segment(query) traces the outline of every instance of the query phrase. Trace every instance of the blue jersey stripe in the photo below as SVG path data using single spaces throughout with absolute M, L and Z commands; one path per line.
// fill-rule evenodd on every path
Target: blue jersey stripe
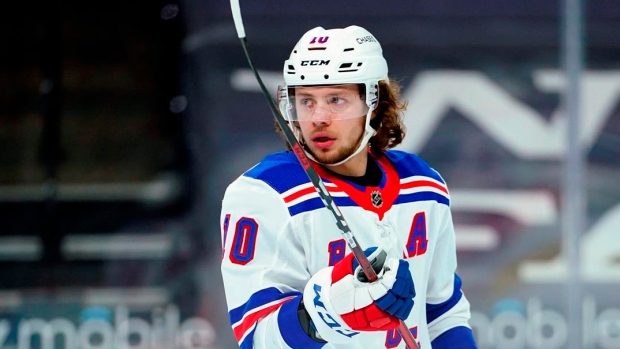
M 247 312 L 266 304 L 283 298 L 291 295 L 289 294 L 285 294 L 281 292 L 281 291 L 274 287 L 270 287 L 259 291 L 253 294 L 247 302 L 240 306 L 236 308 L 229 311 L 229 314 L 231 325 L 236 323 L 240 321 L 244 316 Z
M 448 330 L 440 335 L 435 339 L 431 342 L 432 348 L 441 349 L 476 349 L 478 348 L 475 342 L 472 330 L 464 326 L 458 326 Z
M 314 197 L 314 198 L 303 201 L 288 208 L 291 216 L 294 216 L 298 214 L 311 211 L 325 207 L 323 201 L 318 197 Z M 354 206 L 358 205 L 349 197 L 333 197 L 332 199 L 337 206 L 341 207 Z
M 303 201 L 288 208 L 290 215 L 294 216 L 298 214 L 315 210 L 324 207 L 322 200 L 318 197 L 316 197 L 311 199 Z
M 240 349 L 252 349 L 253 347 L 253 338 L 255 331 L 255 329 L 253 329 L 245 338 L 239 345 Z
M 274 287 L 270 287 L 259 291 L 253 294 L 247 302 L 240 306 L 229 311 L 230 322 L 233 327 L 233 331 L 236 331 L 235 324 L 238 326 L 247 326 L 247 329 L 252 328 L 248 333 L 244 333 L 245 336 L 242 342 L 239 343 L 240 348 L 248 348 L 249 349 L 253 347 L 253 337 L 255 330 L 255 322 L 251 327 L 246 324 L 244 325 L 240 322 L 246 314 L 255 310 L 255 309 L 272 302 L 291 296 L 299 296 L 300 292 L 290 292 L 284 293 Z
M 443 195 L 432 192 L 417 192 L 419 193 L 406 194 L 402 194 L 395 200 L 394 205 L 414 202 L 429 201 L 435 201 L 441 204 L 450 205 L 450 200 Z M 293 206 L 289 207 L 289 213 L 293 216 L 302 213 L 311 211 L 325 207 L 321 199 L 315 196 L 314 198 L 303 201 Z M 340 207 L 359 206 L 349 197 L 334 197 L 333 199 L 335 204 Z
M 356 202 L 349 197 L 348 196 L 346 197 L 337 197 L 333 198 L 335 204 L 340 207 L 355 206 L 359 206 Z
M 426 304 L 427 323 L 430 323 L 438 318 L 442 315 L 450 310 L 453 306 L 459 302 L 463 295 L 461 288 L 462 282 L 459 276 L 455 273 L 454 280 L 453 293 L 451 297 L 443 303 L 435 304 Z
M 402 204 L 414 202 L 427 201 L 435 201 L 439 203 L 444 204 L 449 206 L 450 204 L 449 199 L 442 195 L 434 192 L 417 192 L 419 193 L 406 194 L 402 194 L 396 199 L 394 204 Z

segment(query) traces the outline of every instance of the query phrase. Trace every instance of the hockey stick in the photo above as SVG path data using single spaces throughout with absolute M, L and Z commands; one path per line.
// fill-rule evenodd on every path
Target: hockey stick
M 366 277 L 371 283 L 378 279 L 377 275 L 349 227 L 340 210 L 336 205 L 317 172 L 312 166 L 310 160 L 305 153 L 292 131 L 288 126 L 275 101 L 266 88 L 258 72 L 254 66 L 249 54 L 245 32 L 239 4 L 239 0 L 230 0 L 231 8 L 236 30 L 249 65 L 261 89 L 267 100 L 274 117 L 285 137 L 316 190 L 324 204 L 333 215 L 337 225 L 358 262 Z M 398 329 L 398 331 L 409 349 L 420 349 L 416 341 L 403 320 L 401 320 Z

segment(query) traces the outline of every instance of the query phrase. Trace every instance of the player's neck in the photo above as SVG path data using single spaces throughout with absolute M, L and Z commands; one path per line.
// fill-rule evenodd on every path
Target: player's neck
M 353 157 L 342 164 L 334 166 L 324 166 L 330 171 L 343 176 L 352 177 L 358 177 L 363 176 L 366 172 L 368 161 L 368 156 L 369 156 L 367 152 L 362 151 Z
M 328 166 L 327 171 L 340 178 L 364 187 L 378 187 L 383 177 L 383 173 L 381 169 L 377 163 L 371 158 L 366 157 L 367 163 L 364 174 L 360 176 L 351 176 L 345 175 L 331 171 Z

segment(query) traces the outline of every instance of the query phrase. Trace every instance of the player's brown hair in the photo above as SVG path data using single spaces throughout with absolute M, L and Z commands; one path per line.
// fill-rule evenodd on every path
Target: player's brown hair
M 379 100 L 377 108 L 373 112 L 376 117 L 370 121 L 370 125 L 378 131 L 369 141 L 371 151 L 374 155 L 378 156 L 401 143 L 405 135 L 405 127 L 403 121 L 402 115 L 407 106 L 407 101 L 401 101 L 400 92 L 401 88 L 400 84 L 395 81 L 390 79 L 389 83 L 382 81 L 379 82 Z
M 401 88 L 400 84 L 390 78 L 389 83 L 384 81 L 379 81 L 379 99 L 377 108 L 373 112 L 375 118 L 370 121 L 370 125 L 378 132 L 369 140 L 370 151 L 376 156 L 380 156 L 388 150 L 396 146 L 401 143 L 405 135 L 405 127 L 403 122 L 402 115 L 407 106 L 407 102 L 400 100 L 401 96 L 400 94 Z M 274 122 L 275 128 L 278 134 L 282 135 L 282 131 L 278 123 Z M 286 146 L 288 150 L 292 150 L 287 141 Z M 364 98 L 364 93 L 360 92 Z

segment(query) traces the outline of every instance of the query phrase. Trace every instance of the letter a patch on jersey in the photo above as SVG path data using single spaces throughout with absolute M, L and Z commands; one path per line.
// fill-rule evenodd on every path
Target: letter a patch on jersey
M 407 252 L 409 258 L 421 255 L 427 252 L 428 247 L 427 230 L 425 212 L 419 212 L 414 215 L 411 226 L 408 240 L 407 245 Z

